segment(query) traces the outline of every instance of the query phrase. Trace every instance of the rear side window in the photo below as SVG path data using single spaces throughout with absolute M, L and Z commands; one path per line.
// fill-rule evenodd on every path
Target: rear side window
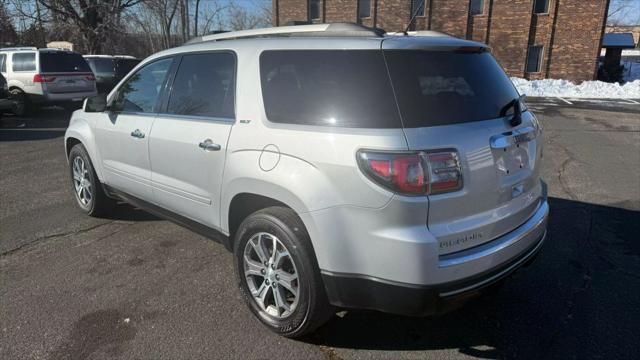
M 505 106 L 519 95 L 509 79 L 490 53 L 486 52 L 476 53 L 447 51 L 397 50 L 387 50 L 385 54 L 402 116 L 404 127 L 409 128 L 445 125 L 497 118 Z
M 300 50 L 284 51 L 264 51 L 260 57 L 261 85 L 266 114 L 270 122 L 309 125 L 332 126 L 364 128 L 400 128 L 401 124 L 381 50 Z
M 173 59 L 169 58 L 153 62 L 143 67 L 130 77 L 127 80 L 118 90 L 117 97 L 114 106 L 114 110 L 127 112 L 150 113 L 156 112 L 156 108 L 165 80 Z
M 96 73 L 110 74 L 114 74 L 115 70 L 115 63 L 114 59 L 106 58 L 92 58 L 87 60 L 92 70 Z
M 235 88 L 234 84 L 235 72 L 235 58 L 234 54 L 227 52 L 192 54 L 183 56 L 173 84 L 167 110 L 169 114 L 226 118 L 234 118 L 234 98 Z
M 12 55 L 12 71 L 35 71 L 36 69 L 35 57 L 35 53 L 16 53 Z
M 42 72 L 60 73 L 61 72 L 91 72 L 90 68 L 83 57 L 79 54 L 75 53 L 55 52 L 40 52 L 40 67 Z
M 6 54 L 0 54 L 0 72 L 6 72 Z

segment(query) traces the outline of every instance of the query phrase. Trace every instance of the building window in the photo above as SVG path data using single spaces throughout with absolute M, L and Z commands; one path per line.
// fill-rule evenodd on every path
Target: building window
M 541 65 L 542 61 L 543 47 L 542 45 L 529 46 L 529 50 L 526 63 L 526 67 L 525 71 L 531 73 L 540 72 Z
M 548 12 L 548 10 L 549 0 L 535 0 L 534 7 L 534 13 L 539 14 L 549 13 Z
M 411 12 L 412 16 L 416 16 L 421 17 L 425 16 L 425 4 L 427 0 L 411 0 Z
M 367 18 L 371 17 L 371 0 L 359 0 L 358 3 L 358 14 L 359 18 Z
M 320 18 L 320 0 L 309 0 L 309 19 L 312 20 L 319 20 Z
M 470 5 L 470 14 L 473 15 L 480 15 L 484 13 L 484 0 L 471 0 Z

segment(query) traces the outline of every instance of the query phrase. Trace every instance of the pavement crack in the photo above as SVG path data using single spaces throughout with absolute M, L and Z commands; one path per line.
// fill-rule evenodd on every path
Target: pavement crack
M 46 235 L 37 237 L 31 241 L 23 243 L 17 247 L 5 251 L 0 253 L 0 257 L 8 256 L 14 254 L 39 242 L 57 238 L 62 238 L 72 236 L 89 232 L 98 228 L 112 224 L 116 222 L 116 220 L 106 222 L 83 228 L 51 234 Z

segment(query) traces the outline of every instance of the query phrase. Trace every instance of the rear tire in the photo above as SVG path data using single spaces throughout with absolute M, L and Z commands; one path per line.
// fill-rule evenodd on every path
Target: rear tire
M 106 195 L 96 173 L 89 156 L 86 150 L 82 144 L 76 144 L 71 150 L 69 156 L 69 167 L 71 179 L 72 190 L 77 203 L 81 210 L 91 217 L 98 217 L 109 213 L 115 205 L 115 201 Z
M 283 207 L 270 207 L 254 213 L 244 220 L 235 235 L 234 248 L 234 262 L 237 282 L 245 301 L 252 312 L 264 325 L 277 334 L 291 338 L 297 338 L 312 332 L 331 318 L 335 313 L 333 308 L 328 302 L 309 236 L 301 220 L 293 210 Z

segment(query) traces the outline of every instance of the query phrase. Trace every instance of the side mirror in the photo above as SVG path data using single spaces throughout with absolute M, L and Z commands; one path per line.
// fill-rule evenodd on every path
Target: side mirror
M 83 107 L 84 112 L 91 113 L 104 112 L 107 108 L 107 99 L 105 94 L 101 94 L 96 96 L 90 97 L 85 100 Z

